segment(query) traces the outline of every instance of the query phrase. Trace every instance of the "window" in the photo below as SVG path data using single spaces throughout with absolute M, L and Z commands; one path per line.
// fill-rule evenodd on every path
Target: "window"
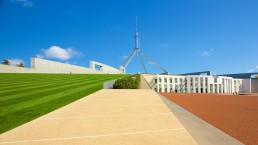
M 170 79 L 170 83 L 173 83 L 173 79 L 171 77 Z
M 177 78 L 175 78 L 175 83 L 177 83 Z

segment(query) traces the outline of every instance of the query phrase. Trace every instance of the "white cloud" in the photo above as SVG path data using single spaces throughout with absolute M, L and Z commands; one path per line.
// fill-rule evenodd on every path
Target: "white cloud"
M 258 69 L 258 65 L 257 64 L 256 69 Z
M 249 69 L 248 68 L 247 73 L 251 73 L 254 72 L 254 69 Z
M 204 51 L 200 54 L 204 57 L 208 57 L 212 55 L 210 54 L 215 50 L 211 48 L 212 49 L 206 50 L 208 51 Z
M 11 66 L 16 66 L 18 64 L 23 63 L 25 65 L 24 61 L 20 59 L 8 59 L 10 63 Z
M 65 49 L 58 46 L 52 46 L 48 49 L 42 49 L 43 56 L 42 54 L 37 54 L 36 57 L 41 58 L 53 58 L 61 60 L 68 60 L 72 58 L 73 57 L 80 57 L 82 54 L 74 50 L 72 49 L 74 48 L 69 48 Z
M 12 0 L 12 1 L 20 3 L 24 6 L 22 7 L 31 7 L 29 8 L 33 7 L 33 2 L 29 0 Z

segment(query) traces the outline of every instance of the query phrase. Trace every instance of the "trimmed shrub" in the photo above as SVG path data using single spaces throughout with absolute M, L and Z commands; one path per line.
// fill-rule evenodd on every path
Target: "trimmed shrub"
M 139 88 L 140 76 L 141 75 L 136 74 L 138 75 L 129 76 L 125 78 L 119 79 L 114 83 L 113 88 L 116 89 L 137 89 Z

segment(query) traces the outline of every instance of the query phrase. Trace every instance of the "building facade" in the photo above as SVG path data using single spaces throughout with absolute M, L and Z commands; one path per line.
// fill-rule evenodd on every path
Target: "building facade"
M 242 86 L 243 80 L 241 79 L 237 79 L 230 77 L 222 76 L 202 75 L 156 75 L 155 79 L 150 83 L 152 88 L 158 92 L 165 92 L 186 93 L 241 93 L 242 91 Z

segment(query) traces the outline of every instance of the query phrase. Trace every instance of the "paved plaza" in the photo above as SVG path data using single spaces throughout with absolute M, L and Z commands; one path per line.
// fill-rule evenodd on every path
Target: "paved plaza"
M 0 144 L 22 144 L 31 145 L 35 144 L 39 145 L 48 144 L 100 144 L 111 145 L 118 144 L 129 145 L 136 144 L 134 145 L 167 144 L 186 144 L 191 145 L 197 143 L 160 98 L 154 91 L 146 89 L 142 89 L 140 90 L 102 90 L 90 95 L 39 118 L 0 135 Z

